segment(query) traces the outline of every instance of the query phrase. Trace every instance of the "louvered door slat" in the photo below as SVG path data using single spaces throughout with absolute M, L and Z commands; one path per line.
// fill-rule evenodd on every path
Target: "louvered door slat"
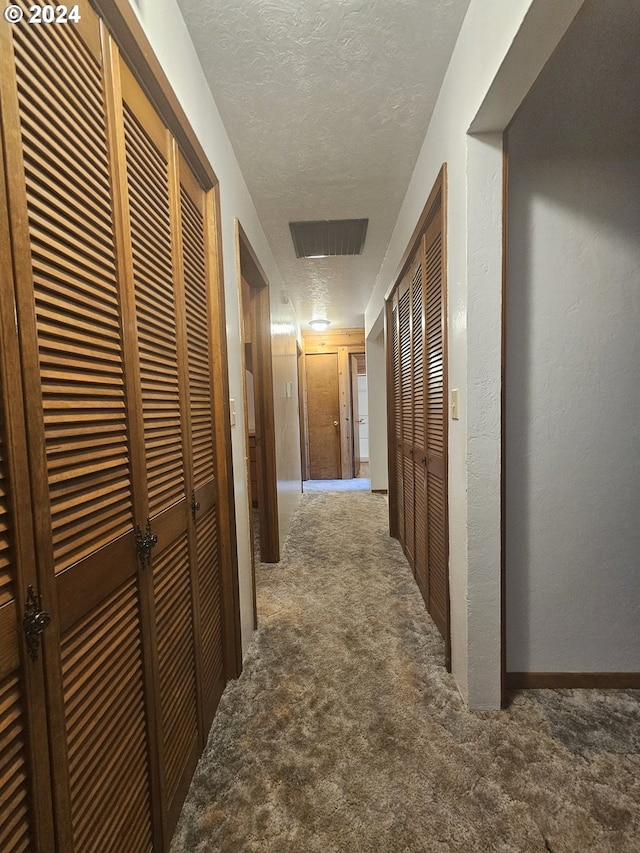
M 408 558 L 413 567 L 414 561 L 415 519 L 413 461 L 411 456 L 403 455 L 404 519 L 404 543 Z
M 440 221 L 436 220 L 430 227 L 425 236 L 425 340 L 427 397 L 428 402 L 426 423 L 427 439 L 427 484 L 428 609 L 444 638 L 448 638 L 448 573 L 447 528 L 446 447 L 445 342 L 444 334 L 445 324 L 443 281 L 442 229 Z
M 186 533 L 168 547 L 154 565 L 154 598 L 156 606 L 156 616 L 160 673 L 160 691 L 165 759 L 165 777 L 170 799 L 174 795 L 188 759 L 198 739 L 196 686 L 194 638 L 191 604 L 191 590 L 187 562 Z
M 101 93 L 100 67 L 78 37 L 75 54 L 69 57 L 57 28 L 16 28 L 15 42 L 35 294 L 39 339 L 43 402 L 48 414 L 44 427 L 50 475 L 50 496 L 56 570 L 60 571 L 126 531 L 132 522 L 123 374 L 114 356 L 122 358 L 118 319 L 119 308 L 111 224 L 108 159 Z M 84 452 L 66 427 L 78 415 L 86 426 L 99 429 L 100 441 L 88 442 Z M 64 93 L 73 88 L 67 81 L 82 82 L 84 99 L 69 91 L 70 106 L 88 128 L 79 138 L 75 125 L 65 121 Z M 44 183 L 59 186 L 59 173 L 80 190 L 69 197 L 62 192 L 55 202 L 37 188 Z M 70 484 L 75 484 L 79 511 L 69 518 L 66 495 Z M 99 242 L 82 226 L 85 219 L 95 220 L 100 214 Z M 105 435 L 103 415 L 117 413 L 110 432 Z M 59 121 L 42 122 L 42 110 L 60 117 Z M 117 500 L 104 502 L 104 489 L 110 487 Z M 84 520 L 92 517 L 91 536 L 87 535 Z M 32 104 L 39 104 L 38 117 L 31 117 Z M 60 162 L 51 152 L 69 152 Z M 53 65 L 42 65 L 42 53 L 52 60 Z M 80 334 L 74 318 L 83 324 Z M 82 347 L 75 345 L 82 334 Z M 85 214 L 85 200 L 91 198 Z
M 412 267 L 411 286 L 412 333 L 411 344 L 413 359 L 412 389 L 413 407 L 413 444 L 416 454 L 424 448 L 425 416 L 424 383 L 423 323 L 423 273 L 422 254 L 421 249 Z
M 175 325 L 175 303 L 173 286 L 174 264 L 172 252 L 168 163 L 164 153 L 160 152 L 129 106 L 125 104 L 125 132 L 131 239 L 141 373 L 147 481 L 150 516 L 156 515 L 184 496 L 184 464 L 182 444 L 178 361 Z
M 32 849 L 32 838 L 30 830 L 30 799 L 27 775 L 26 735 L 25 726 L 25 712 L 22 687 L 15 673 L 8 677 L 0 680 L 0 850 L 13 851 L 27 851 Z
M 17 112 L 14 121 L 20 132 L 20 160 L 12 153 L 16 166 L 24 167 L 24 197 L 31 265 L 17 276 L 21 310 L 25 312 L 24 359 L 30 382 L 40 384 L 42 404 L 34 394 L 26 399 L 31 453 L 43 463 L 35 466 L 34 500 L 39 518 L 40 553 L 52 555 L 51 565 L 42 565 L 57 581 L 49 587 L 62 622 L 52 634 L 61 636 L 59 654 L 49 645 L 50 679 L 59 678 L 60 690 L 52 690 L 50 700 L 57 845 L 69 851 L 128 850 L 131 835 L 143 840 L 139 850 L 151 850 L 154 830 L 151 812 L 150 775 L 141 609 L 132 532 L 133 500 L 129 446 L 131 395 L 125 380 L 126 355 L 123 344 L 121 258 L 116 259 L 111 165 L 97 19 L 83 0 L 81 26 L 14 27 L 12 31 L 16 80 Z M 22 203 L 16 183 L 16 203 Z M 49 515 L 49 529 L 41 522 Z M 33 318 L 27 314 L 32 299 Z M 58 731 L 55 721 L 65 721 Z
M 145 827 L 143 850 L 152 850 L 152 832 L 148 802 L 150 797 L 146 748 L 142 647 L 136 584 L 130 582 L 113 593 L 92 613 L 62 636 L 62 667 L 69 755 L 69 777 L 72 790 L 72 818 L 74 833 L 74 849 L 85 852 L 119 848 L 106 846 L 105 839 L 112 839 L 122 850 L 129 849 L 128 840 L 131 829 Z M 117 645 L 111 641 L 117 631 Z M 114 810 L 114 802 L 122 805 Z
M 410 290 L 408 286 L 399 299 L 399 328 L 401 401 L 402 417 L 402 438 L 405 443 L 412 445 L 413 441 L 412 368 L 410 327 L 411 319 L 411 297 Z
M 217 530 L 217 512 L 213 509 L 198 521 L 196 527 L 199 588 L 200 592 L 201 642 L 202 649 L 203 671 L 202 675 L 204 688 L 209 698 L 209 716 L 213 715 L 214 706 L 222 692 L 224 685 L 223 639 L 222 612 L 220 580 L 219 545 Z
M 213 433 L 211 372 L 210 363 L 210 337 L 205 252 L 205 242 L 203 214 L 182 185 L 180 197 L 187 330 L 193 469 L 194 484 L 196 488 L 214 477 L 215 453 Z
M 444 494 L 444 485 L 441 478 L 429 472 L 428 478 L 429 512 L 429 562 L 430 584 L 430 612 L 440 631 L 445 637 L 447 628 L 447 596 L 446 592 L 447 576 L 446 553 L 446 528 Z
M 207 250 L 207 217 L 211 212 L 206 196 L 182 156 L 179 161 L 180 191 L 180 222 L 186 329 L 186 350 L 188 374 L 190 422 L 190 441 L 194 496 L 199 508 L 194 515 L 196 582 L 194 586 L 197 596 L 198 636 L 203 723 L 206 729 L 211 722 L 225 683 L 220 543 L 218 523 L 218 497 L 216 481 L 216 449 L 214 435 L 212 361 L 211 299 Z
M 3 143 L 0 147 L 0 851 L 51 851 L 53 847 L 49 776 L 48 771 L 49 756 L 44 703 L 44 682 L 41 661 L 34 661 L 27 657 L 22 622 L 23 598 L 29 585 L 37 587 L 36 561 L 33 537 L 31 495 L 25 430 L 23 389 L 21 384 L 12 250 L 5 178 L 5 149 Z M 43 763 L 37 777 L 33 770 L 33 759 Z
M 401 370 L 401 357 L 399 327 L 399 321 L 398 298 L 396 293 L 393 298 L 391 310 L 391 357 L 393 408 L 392 440 L 394 445 L 393 458 L 393 486 L 394 492 L 395 516 L 396 528 L 401 539 L 404 535 L 404 494 L 403 471 L 402 434 L 402 393 Z

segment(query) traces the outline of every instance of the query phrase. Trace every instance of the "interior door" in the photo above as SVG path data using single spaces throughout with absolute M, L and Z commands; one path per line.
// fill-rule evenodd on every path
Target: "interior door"
M 444 284 L 444 260 L 442 232 L 442 214 L 435 216 L 425 235 L 425 351 L 427 402 L 426 451 L 428 554 L 428 610 L 446 641 L 449 658 L 448 525 L 447 476 L 446 452 L 447 448 L 446 387 L 445 355 L 446 351 L 446 318 Z
M 412 340 L 411 279 L 408 273 L 398 288 L 399 343 L 400 349 L 400 384 L 402 419 L 401 424 L 402 467 L 403 475 L 403 495 L 404 523 L 402 540 L 408 559 L 413 569 L 415 543 L 414 464 L 413 359 Z
M 391 382 L 391 390 L 392 404 L 389 411 L 390 419 L 388 427 L 390 446 L 390 466 L 391 470 L 390 487 L 392 491 L 390 529 L 391 533 L 400 539 L 404 539 L 404 486 L 402 432 L 402 413 L 401 362 L 398 296 L 397 288 L 388 304 L 388 309 L 390 332 L 389 338 L 390 342 L 388 360 Z
M 2 54 L 8 64 L 2 75 L 3 124 L 13 130 L 5 139 L 11 210 L 17 304 L 21 341 L 30 470 L 40 588 L 51 622 L 43 636 L 57 848 L 62 850 L 159 849 L 160 837 L 152 817 L 154 785 L 151 761 L 149 717 L 152 688 L 145 665 L 146 619 L 135 546 L 133 499 L 135 487 L 130 449 L 130 392 L 124 367 L 122 304 L 114 230 L 110 151 L 107 133 L 102 53 L 98 21 L 87 3 L 81 3 L 81 22 L 77 25 L 3 28 Z
M 426 426 L 424 327 L 424 242 L 422 241 L 410 266 L 412 327 L 411 346 L 413 358 L 412 385 L 413 415 L 413 458 L 415 546 L 414 551 L 414 573 L 425 602 L 428 606 L 428 542 L 427 519 L 427 466 L 425 432 Z
M 197 575 L 193 580 L 194 610 L 198 627 L 196 651 L 201 671 L 198 694 L 202 703 L 203 743 L 225 684 L 221 567 L 221 544 L 219 507 L 220 497 L 216 472 L 215 422 L 213 406 L 214 385 L 212 371 L 212 321 L 207 223 L 212 221 L 211 201 L 199 185 L 184 158 L 179 157 L 180 205 L 180 235 L 182 270 L 179 301 L 183 303 L 186 328 L 186 357 L 188 396 L 187 417 L 189 426 L 188 449 L 192 464 L 190 470 L 192 533 L 191 564 L 197 566 Z
M 183 791 L 199 752 L 199 732 L 202 728 L 199 694 L 198 648 L 196 644 L 198 591 L 193 542 L 191 502 L 193 498 L 191 413 L 189 403 L 189 379 L 185 364 L 183 263 L 181 252 L 182 219 L 173 204 L 180 195 L 176 180 L 176 154 L 170 135 L 124 63 L 120 64 L 124 110 L 124 146 L 127 175 L 128 227 L 131 252 L 142 409 L 147 529 L 157 540 L 146 569 L 152 580 L 153 615 L 159 707 L 160 740 L 159 744 L 163 805 L 171 826 L 179 813 Z
M 307 383 L 308 434 L 309 444 L 310 479 L 341 479 L 340 419 L 338 353 L 315 353 L 305 355 Z
M 20 375 L 18 346 L 9 239 L 9 222 L 4 189 L 4 163 L 0 146 L 0 387 L 0 851 L 53 851 L 53 829 L 50 794 L 49 755 L 44 701 L 44 685 L 41 650 L 38 643 L 30 651 L 26 641 L 22 615 L 28 610 L 40 610 L 49 604 L 40 598 L 31 520 L 32 514 Z

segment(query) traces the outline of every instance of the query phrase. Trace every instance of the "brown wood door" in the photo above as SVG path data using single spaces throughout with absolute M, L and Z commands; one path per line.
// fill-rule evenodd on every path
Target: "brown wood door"
M 449 600 L 448 581 L 448 540 L 446 374 L 446 282 L 443 237 L 443 171 L 425 209 L 425 229 L 415 254 L 407 262 L 405 275 L 398 282 L 387 302 L 389 401 L 388 419 L 390 490 L 390 530 L 402 544 L 430 613 L 445 640 L 446 665 L 450 666 Z
M 170 135 L 126 67 L 121 65 L 128 220 L 126 233 L 130 242 L 140 378 L 144 456 L 143 498 L 150 531 L 157 539 L 150 564 L 155 640 L 154 644 L 160 737 L 159 748 L 163 812 L 172 816 L 180 798 L 181 784 L 198 752 L 199 727 L 192 564 L 190 549 L 190 508 L 187 495 L 191 490 L 187 413 L 188 407 L 180 349 L 184 346 L 179 330 L 176 288 L 181 276 L 177 224 L 171 213 L 176 191 L 174 155 Z
M 98 22 L 88 5 L 81 3 L 80 25 L 3 30 L 3 123 L 17 130 L 5 139 L 13 231 L 13 249 L 26 399 L 27 426 L 40 588 L 53 618 L 44 640 L 57 844 L 63 850 L 152 849 L 159 838 L 152 819 L 153 782 L 150 760 L 149 699 L 152 686 L 145 667 L 145 612 L 135 551 L 132 472 L 129 439 L 129 407 L 124 361 L 121 295 L 113 227 L 111 167 L 105 117 L 104 84 Z
M 425 436 L 426 424 L 424 330 L 424 250 L 422 242 L 410 267 L 409 274 L 411 282 L 411 347 L 413 360 L 411 393 L 413 405 L 413 456 L 415 549 L 414 547 L 414 571 L 417 582 L 425 601 L 428 602 L 428 538 L 427 525 L 426 458 L 426 443 Z
M 339 382 L 338 363 L 338 353 L 319 353 L 305 355 L 307 386 L 308 428 L 309 446 L 310 474 L 311 479 L 341 479 L 341 475 Z
M 223 625 L 234 622 L 232 577 L 221 574 L 222 553 L 231 558 L 229 456 L 215 447 L 227 433 L 216 416 L 214 377 L 225 399 L 222 321 L 214 283 L 214 197 L 200 188 L 172 138 L 126 67 L 86 0 L 80 0 L 81 23 L 72 26 L 14 27 L 0 21 L 0 100 L 3 134 L 0 193 L 0 564 L 0 844 L 1 850 L 144 851 L 165 850 L 225 681 L 225 664 L 233 670 L 235 651 L 223 646 Z M 29 585 L 51 617 L 37 662 L 26 658 L 20 627 Z M 221 507 L 217 487 L 221 479 L 226 506 Z
M 407 275 L 398 288 L 399 343 L 400 351 L 400 387 L 402 416 L 401 429 L 403 485 L 403 534 L 401 539 L 411 566 L 414 567 L 415 531 L 414 461 L 413 434 L 414 430 L 413 393 L 413 353 L 412 346 L 411 277 Z
M 404 483 L 402 439 L 402 416 L 401 371 L 398 298 L 397 288 L 388 304 L 388 318 L 390 349 L 388 362 L 390 374 L 390 422 L 388 427 L 390 475 L 390 533 L 399 538 L 404 538 Z
M 428 593 L 428 610 L 447 643 L 448 654 L 449 632 L 448 543 L 447 461 L 446 374 L 446 309 L 444 287 L 444 264 L 442 218 L 440 211 L 429 226 L 424 237 L 425 253 L 425 357 L 427 397 L 426 453 L 427 465 Z
M 3 155 L 0 147 L 0 533 L 0 851 L 53 851 L 53 829 L 50 792 L 48 737 L 44 703 L 44 683 L 41 652 L 34 648 L 32 658 L 27 645 L 22 619 L 27 605 L 27 591 L 32 588 L 37 598 L 39 591 L 31 520 L 32 514 L 23 411 L 23 404 L 12 277 L 9 222 L 4 183 Z M 49 606 L 45 600 L 39 606 Z
M 204 728 L 202 734 L 203 743 L 225 684 L 221 570 L 222 566 L 218 483 L 216 475 L 215 416 L 213 405 L 212 344 L 213 335 L 211 303 L 208 224 L 213 220 L 212 199 L 204 193 L 184 159 L 179 158 L 180 199 L 180 236 L 182 264 L 182 285 L 180 295 L 185 307 L 186 335 L 186 355 L 188 395 L 189 451 L 192 462 L 190 469 L 192 531 L 195 535 L 195 553 L 192 546 L 191 562 L 198 567 L 193 589 L 194 603 L 198 627 L 196 649 L 201 671 L 198 690 L 201 701 Z

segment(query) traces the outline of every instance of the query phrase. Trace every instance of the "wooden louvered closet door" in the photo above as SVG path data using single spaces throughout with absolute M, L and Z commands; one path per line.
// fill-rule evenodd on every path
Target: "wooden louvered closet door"
M 211 278 L 209 267 L 213 237 L 210 226 L 213 221 L 212 198 L 206 195 L 195 179 L 184 158 L 179 157 L 179 198 L 183 293 L 186 325 L 188 406 L 190 429 L 189 439 L 191 460 L 191 507 L 195 538 L 195 563 L 197 567 L 197 593 L 195 605 L 199 615 L 199 651 L 201 666 L 200 690 L 205 731 L 208 730 L 224 686 L 223 631 L 218 492 L 216 477 L 216 455 L 213 405 L 211 293 L 208 284 Z
M 81 0 L 79 24 L 37 26 L 0 24 L 0 102 L 3 136 L 0 148 L 0 496 L 0 850 L 136 853 L 166 849 L 225 681 L 223 629 L 223 553 L 230 557 L 228 458 L 216 450 L 215 435 L 225 435 L 224 418 L 217 417 L 213 373 L 225 399 L 221 320 L 215 294 L 214 194 L 199 185 L 171 135 L 120 58 L 117 49 L 86 0 Z M 29 584 L 51 616 L 37 662 L 27 657 L 21 624 Z M 224 505 L 219 504 L 218 479 L 224 483 Z M 146 535 L 149 547 L 146 559 L 139 546 Z M 226 595 L 233 580 L 226 571 Z M 225 597 L 226 615 L 235 618 Z
M 48 748 L 44 705 L 37 701 L 44 693 L 42 654 L 33 661 L 24 648 L 22 619 L 28 587 L 38 590 L 31 522 L 30 494 L 24 429 L 22 391 L 19 379 L 19 358 L 15 319 L 15 305 L 10 264 L 9 223 L 3 176 L 2 149 L 0 148 L 0 384 L 0 851 L 53 851 Z
M 143 429 L 146 512 L 150 530 L 157 539 L 148 570 L 152 579 L 158 701 L 159 743 L 163 812 L 168 815 L 168 824 L 174 823 L 199 753 L 199 735 L 203 728 L 199 700 L 198 634 L 197 613 L 198 589 L 190 505 L 192 488 L 189 395 L 185 361 L 184 294 L 180 245 L 181 224 L 178 205 L 177 154 L 172 138 L 126 66 L 121 64 L 126 180 L 129 219 L 126 234 L 130 242 L 138 349 Z
M 447 398 L 445 360 L 446 346 L 446 320 L 444 283 L 444 262 L 441 208 L 427 229 L 424 239 L 425 253 L 425 353 L 427 396 L 427 430 L 426 445 L 427 471 L 428 589 L 428 609 L 444 638 L 448 641 L 449 630 L 447 470 L 446 460 L 447 438 L 447 423 L 446 412 Z
M 142 642 L 146 632 L 133 533 L 133 484 L 129 443 L 130 405 L 124 363 L 122 300 L 113 227 L 111 165 L 106 126 L 103 69 L 98 21 L 87 3 L 80 3 L 82 23 L 72 26 L 17 26 L 3 29 L 3 125 L 19 131 L 5 137 L 12 218 L 14 266 L 21 337 L 30 464 L 40 588 L 53 622 L 43 635 L 57 844 L 64 851 L 152 850 L 157 836 L 153 823 L 148 704 L 152 689 Z
M 401 423 L 402 456 L 403 508 L 403 534 L 402 541 L 409 561 L 413 568 L 415 539 L 414 518 L 413 435 L 414 422 L 413 413 L 413 356 L 411 342 L 411 277 L 407 275 L 398 288 L 399 341 L 400 355 L 400 389 L 402 418 Z
M 391 450 L 391 463 L 392 471 L 390 484 L 393 498 L 391 506 L 391 511 L 393 515 L 391 522 L 392 533 L 403 540 L 404 536 L 404 500 L 402 426 L 401 364 L 398 298 L 397 289 L 387 307 L 389 320 L 391 352 L 389 365 L 391 377 L 390 394 L 392 400 L 391 409 L 392 416 L 389 431 Z
M 425 228 L 414 254 L 407 263 L 406 272 L 397 284 L 387 302 L 389 398 L 390 531 L 400 540 L 429 612 L 445 640 L 446 665 L 450 666 L 448 568 L 446 366 L 446 300 L 443 237 L 442 185 L 435 186 Z
M 427 524 L 426 467 L 426 443 L 425 439 L 426 419 L 424 337 L 424 262 L 423 243 L 420 247 L 410 265 L 412 328 L 411 340 L 412 360 L 413 451 L 412 455 L 414 490 L 414 526 L 415 530 L 414 573 L 419 587 L 426 603 L 428 599 L 428 547 Z

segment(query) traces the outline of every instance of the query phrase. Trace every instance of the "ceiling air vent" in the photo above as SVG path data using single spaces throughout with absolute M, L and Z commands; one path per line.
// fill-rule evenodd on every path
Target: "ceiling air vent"
M 331 220 L 296 222 L 289 223 L 291 233 L 297 258 L 307 258 L 361 254 L 364 246 L 368 223 L 368 219 L 349 219 L 347 220 Z

